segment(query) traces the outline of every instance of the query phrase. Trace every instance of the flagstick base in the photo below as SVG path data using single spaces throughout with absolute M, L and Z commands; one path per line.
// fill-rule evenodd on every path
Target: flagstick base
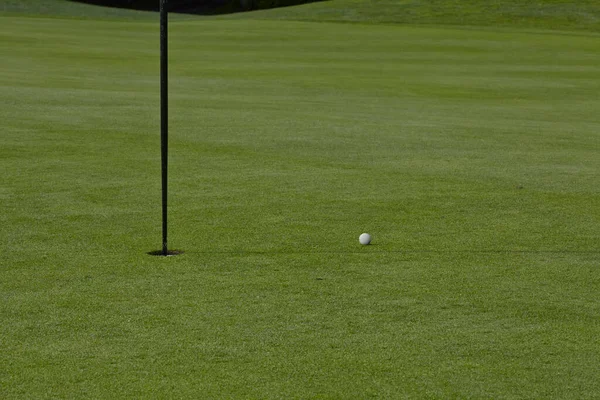
M 178 250 L 168 250 L 166 254 L 162 251 L 164 250 L 155 250 L 157 251 L 152 251 L 147 253 L 148 255 L 157 256 L 173 256 L 180 255 L 184 253 L 184 251 Z

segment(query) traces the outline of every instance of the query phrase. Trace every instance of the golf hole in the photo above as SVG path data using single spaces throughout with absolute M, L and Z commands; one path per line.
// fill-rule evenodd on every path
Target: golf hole
M 167 254 L 164 254 L 162 250 L 155 250 L 157 251 L 152 251 L 147 253 L 148 255 L 155 256 L 173 256 L 180 255 L 184 253 L 184 251 L 180 250 L 169 250 L 168 249 Z

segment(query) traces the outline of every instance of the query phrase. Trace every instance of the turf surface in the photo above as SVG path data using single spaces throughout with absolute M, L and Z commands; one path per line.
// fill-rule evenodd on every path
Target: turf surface
M 0 398 L 128 398 L 132 397 L 219 398 L 593 398 L 598 393 L 600 256 L 599 141 L 600 37 L 593 33 L 493 31 L 472 29 L 248 20 L 192 20 L 171 24 L 171 246 L 186 253 L 169 259 L 145 254 L 160 247 L 160 156 L 158 126 L 158 35 L 156 22 L 35 18 L 6 14 L 0 18 L 0 99 L 2 184 L 0 314 Z M 375 236 L 373 246 L 360 247 L 357 236 L 365 230 Z
M 498 27 L 575 30 L 600 31 L 600 4 L 595 0 L 540 0 L 534 1 L 512 0 L 344 0 L 331 0 L 301 6 L 257 11 L 249 14 L 235 14 L 227 18 L 245 18 L 299 20 L 321 22 L 325 21 L 338 22 L 390 24 L 460 25 L 458 26 Z

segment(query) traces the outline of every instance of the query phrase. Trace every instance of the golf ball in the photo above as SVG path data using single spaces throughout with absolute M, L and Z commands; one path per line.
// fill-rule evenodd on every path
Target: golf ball
M 371 235 L 367 233 L 364 233 L 359 236 L 359 240 L 360 244 L 365 245 L 366 245 L 370 244 L 371 240 Z

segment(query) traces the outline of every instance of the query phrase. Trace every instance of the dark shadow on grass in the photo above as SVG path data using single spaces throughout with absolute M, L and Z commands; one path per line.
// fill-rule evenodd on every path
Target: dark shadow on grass
M 175 13 L 203 15 L 215 15 L 274 8 L 292 6 L 328 0 L 169 0 L 167 4 L 167 11 Z M 69 0 L 67 1 L 117 8 L 144 11 L 150 11 L 159 12 L 160 0 Z
M 151 251 L 147 253 L 148 255 L 155 256 L 173 256 L 180 255 L 184 253 L 182 250 L 169 250 L 168 249 L 167 254 L 164 254 L 162 250 L 154 250 L 156 251 Z

